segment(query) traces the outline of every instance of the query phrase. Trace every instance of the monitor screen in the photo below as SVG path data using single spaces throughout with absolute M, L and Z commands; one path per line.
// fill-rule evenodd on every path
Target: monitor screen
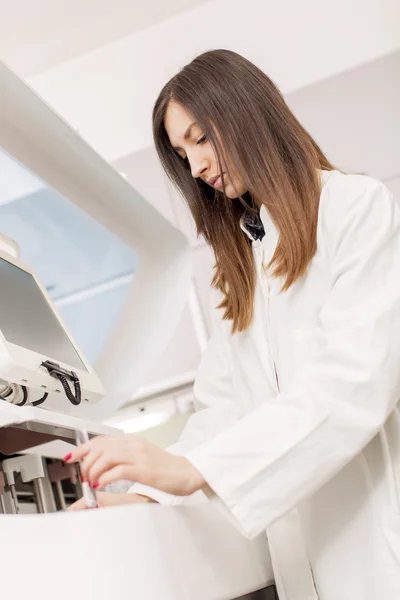
M 85 366 L 35 280 L 33 276 L 0 257 L 0 328 L 7 341 L 43 355 L 50 360 L 62 362 L 71 367 L 87 371 Z

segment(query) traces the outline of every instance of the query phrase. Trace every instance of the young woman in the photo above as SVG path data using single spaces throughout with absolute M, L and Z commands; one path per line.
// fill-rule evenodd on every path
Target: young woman
M 199 370 L 195 386 L 197 408 L 178 443 L 167 452 L 133 436 L 96 439 L 72 452 L 71 461 L 82 460 L 82 475 L 100 488 L 117 479 L 136 481 L 129 496 L 101 495 L 102 504 L 149 500 L 177 504 L 194 494 L 208 497 L 245 536 L 252 537 L 267 531 L 280 600 L 396 600 L 400 599 L 400 225 L 400 212 L 386 187 L 370 177 L 344 174 L 335 170 L 316 143 L 301 126 L 270 79 L 246 59 L 230 51 L 218 50 L 200 55 L 167 83 L 156 102 L 153 115 L 155 144 L 164 169 L 188 203 L 199 232 L 214 249 L 216 263 L 213 284 L 213 332 Z

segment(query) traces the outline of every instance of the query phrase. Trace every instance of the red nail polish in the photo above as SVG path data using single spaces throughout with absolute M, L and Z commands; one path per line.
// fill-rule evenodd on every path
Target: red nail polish
M 72 453 L 70 453 L 66 455 L 63 459 L 64 462 L 68 462 L 71 458 L 72 457 Z
M 80 479 L 81 483 L 84 483 L 85 481 L 84 477 L 82 476 L 84 475 L 80 475 Z
M 97 482 L 93 484 L 92 487 L 93 489 L 97 489 L 99 485 L 99 483 Z

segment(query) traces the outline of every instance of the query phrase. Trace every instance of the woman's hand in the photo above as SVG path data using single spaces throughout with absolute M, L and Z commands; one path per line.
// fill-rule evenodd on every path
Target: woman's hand
M 175 495 L 189 495 L 200 489 L 206 484 L 199 471 L 184 457 L 176 456 L 135 435 L 123 435 L 114 437 L 108 436 L 99 436 L 79 446 L 63 460 L 68 463 L 81 461 L 80 467 L 83 480 L 89 482 L 96 489 L 119 480 L 128 480 L 141 483 Z
M 150 498 L 133 493 L 116 493 L 98 492 L 96 495 L 99 509 L 100 508 L 111 506 L 139 503 L 156 502 L 156 501 Z M 88 509 L 88 508 L 83 497 L 78 500 L 68 507 L 67 511 L 76 511 Z

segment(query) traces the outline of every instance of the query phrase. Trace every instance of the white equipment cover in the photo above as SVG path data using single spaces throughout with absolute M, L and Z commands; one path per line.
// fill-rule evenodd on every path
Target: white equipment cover
M 251 541 L 241 536 L 230 523 L 223 519 L 212 506 L 183 507 L 137 504 L 78 512 L 37 515 L 0 515 L 0 533 L 2 541 L 1 571 L 3 575 L 1 595 L 4 599 L 24 600 L 28 597 L 38 600 L 69 600 L 73 597 L 83 600 L 137 599 L 145 600 L 228 600 L 273 584 L 272 569 L 265 535 Z

